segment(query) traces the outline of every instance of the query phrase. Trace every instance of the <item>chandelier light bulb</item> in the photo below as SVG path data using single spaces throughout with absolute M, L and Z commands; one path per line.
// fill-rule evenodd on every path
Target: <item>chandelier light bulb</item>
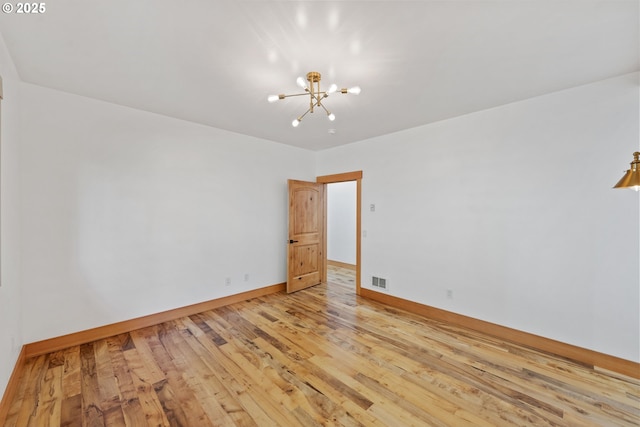
M 306 81 L 303 77 L 301 77 L 301 76 L 297 78 L 296 82 L 301 88 L 305 89 L 307 88 Z
M 331 114 L 328 114 L 328 118 L 330 121 L 334 121 L 336 117 L 335 116 L 333 113 L 329 113 Z
M 295 127 L 299 127 L 298 126 L 300 123 L 301 122 L 297 119 L 295 119 L 292 121 L 292 125 L 295 129 Z
M 350 88 L 347 90 L 348 93 L 358 95 L 361 93 L 361 89 L 359 86 L 355 86 Z
M 331 94 L 337 91 L 337 86 L 336 84 L 332 84 L 329 88 L 327 92 L 329 94 Z
M 279 98 L 279 96 L 277 95 L 269 95 L 267 99 L 269 103 L 271 103 L 276 102 Z

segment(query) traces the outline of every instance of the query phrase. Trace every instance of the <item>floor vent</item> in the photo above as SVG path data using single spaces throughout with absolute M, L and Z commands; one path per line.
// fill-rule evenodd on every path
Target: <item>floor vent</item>
M 373 276 L 372 277 L 372 286 L 381 289 L 387 289 L 386 279 Z

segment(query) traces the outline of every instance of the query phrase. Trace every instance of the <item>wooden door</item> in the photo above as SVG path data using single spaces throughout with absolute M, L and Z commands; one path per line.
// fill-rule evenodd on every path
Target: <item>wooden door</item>
M 325 220 L 325 185 L 321 183 L 288 180 L 289 196 L 289 224 L 288 229 L 289 239 L 288 244 L 287 283 L 286 289 L 288 293 L 300 290 L 326 281 L 325 257 L 326 245 Z

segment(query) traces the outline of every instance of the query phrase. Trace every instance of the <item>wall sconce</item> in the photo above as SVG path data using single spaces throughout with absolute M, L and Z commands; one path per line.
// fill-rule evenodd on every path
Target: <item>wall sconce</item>
M 640 152 L 633 152 L 634 160 L 630 164 L 631 167 L 613 188 L 630 188 L 636 191 L 640 191 Z

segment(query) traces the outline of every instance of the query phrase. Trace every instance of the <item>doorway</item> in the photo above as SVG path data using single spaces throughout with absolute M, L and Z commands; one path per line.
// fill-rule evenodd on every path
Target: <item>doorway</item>
M 347 266 L 355 271 L 355 293 L 360 296 L 361 286 L 361 191 L 362 171 L 355 171 L 346 173 L 322 176 L 316 178 L 316 182 L 326 184 L 329 188 L 331 184 L 344 183 L 354 183 L 350 185 L 355 187 L 355 200 L 351 200 L 355 205 L 355 229 L 342 227 L 343 232 L 352 235 L 350 236 L 346 235 L 342 236 L 343 242 L 347 242 L 355 246 L 355 257 L 350 257 L 339 252 L 337 256 L 347 260 L 347 262 L 331 259 L 331 255 L 337 253 L 330 250 L 329 246 L 325 252 L 325 267 L 328 262 L 334 261 L 334 264 L 342 262 L 344 265 L 337 264 L 339 268 Z M 329 208 L 325 203 L 325 221 L 327 221 Z M 349 191 L 349 185 L 341 189 L 347 189 L 345 197 L 348 197 Z M 328 239 L 340 239 L 340 236 L 328 236 Z M 325 222 L 325 230 L 327 230 L 327 225 Z M 341 244 L 335 241 L 331 243 Z M 332 203 L 329 199 L 327 203 Z M 353 192 L 351 196 L 354 197 Z
M 327 281 L 347 287 L 355 291 L 356 251 L 356 181 L 343 182 L 326 184 L 327 213 L 326 217 L 327 243 Z

